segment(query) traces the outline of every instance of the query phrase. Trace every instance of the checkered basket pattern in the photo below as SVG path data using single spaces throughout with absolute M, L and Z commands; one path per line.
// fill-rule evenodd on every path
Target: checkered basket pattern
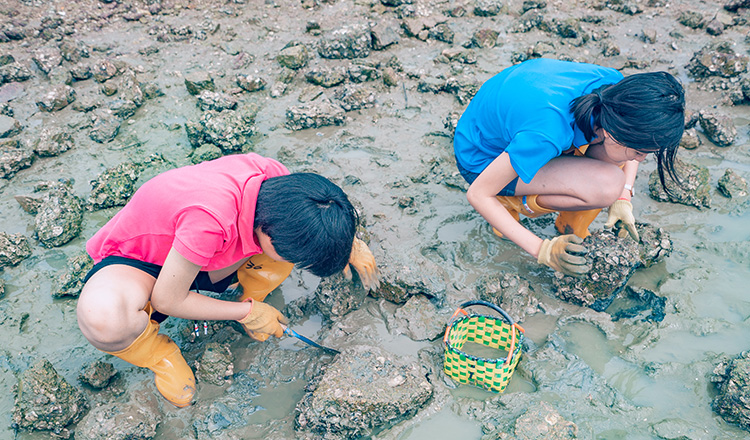
M 461 305 L 448 323 L 444 339 L 445 352 L 444 357 L 444 370 L 447 375 L 459 383 L 474 385 L 493 392 L 502 393 L 506 388 L 521 357 L 524 334 L 523 329 L 519 326 L 501 309 L 493 304 L 482 301 L 471 301 Z M 472 342 L 507 352 L 508 358 L 489 359 L 472 355 L 462 351 L 466 342 Z M 492 308 L 501 313 L 502 317 L 498 317 L 467 313 L 463 308 L 471 305 L 482 305 Z M 461 313 L 465 315 L 461 317 L 456 317 Z

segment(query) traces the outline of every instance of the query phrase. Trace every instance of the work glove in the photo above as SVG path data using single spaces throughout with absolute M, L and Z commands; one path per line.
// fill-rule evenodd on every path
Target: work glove
M 545 239 L 542 243 L 538 257 L 538 263 L 543 264 L 555 270 L 570 276 L 581 276 L 587 273 L 591 268 L 588 266 L 584 257 L 574 254 L 585 254 L 588 250 L 581 244 L 583 240 L 579 237 L 573 234 L 556 236 L 553 240 Z
M 626 200 L 618 199 L 608 208 L 608 219 L 604 226 L 607 228 L 613 228 L 616 224 L 619 229 L 618 235 L 622 238 L 629 234 L 632 239 L 639 243 L 639 235 L 635 226 L 635 221 L 633 213 L 633 208 L 631 202 Z
M 265 341 L 272 335 L 278 338 L 283 335 L 284 329 L 281 324 L 288 325 L 288 320 L 275 308 L 265 303 L 250 299 L 251 304 L 251 308 L 248 314 L 243 318 L 238 320 L 243 326 L 248 335 L 252 338 L 258 341 Z
M 365 242 L 355 237 L 353 243 L 349 264 L 354 267 L 358 274 L 362 284 L 367 291 L 375 291 L 379 286 L 379 275 L 374 256 Z M 343 271 L 346 279 L 351 280 L 352 274 L 348 264 Z

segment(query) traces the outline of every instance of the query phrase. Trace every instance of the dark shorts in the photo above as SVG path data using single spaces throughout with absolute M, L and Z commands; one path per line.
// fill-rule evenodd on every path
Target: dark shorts
M 464 179 L 471 185 L 479 175 L 479 174 L 469 171 L 462 167 L 457 158 L 456 162 L 458 170 Z M 496 195 L 505 196 L 514 196 L 519 177 L 517 176 L 504 188 Z
M 118 264 L 129 266 L 140 270 L 150 275 L 155 278 L 157 278 L 163 266 L 128 258 L 117 256 L 109 256 L 93 266 L 84 278 L 84 284 L 96 273 L 103 268 L 107 266 Z M 199 292 L 203 290 L 220 293 L 225 291 L 234 280 L 234 274 L 231 275 L 215 283 L 211 281 L 208 272 L 202 271 L 198 273 L 190 288 Z M 152 313 L 152 319 L 158 322 L 162 322 L 167 316 L 155 311 Z

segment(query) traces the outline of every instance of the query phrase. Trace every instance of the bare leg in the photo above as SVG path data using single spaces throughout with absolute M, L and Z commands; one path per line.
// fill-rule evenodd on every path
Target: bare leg
M 553 159 L 541 168 L 529 184 L 519 181 L 515 191 L 517 196 L 538 194 L 537 202 L 544 207 L 556 210 L 567 211 L 574 211 L 601 208 L 611 205 L 621 193 L 625 180 L 625 176 L 622 170 L 616 165 L 585 157 L 562 156 Z
M 112 352 L 126 348 L 144 331 L 148 322 L 148 314 L 143 310 L 149 300 L 155 282 L 154 278 L 142 271 L 132 267 L 123 265 L 111 265 L 103 268 L 90 278 L 82 290 L 77 307 L 77 315 L 79 326 L 84 336 L 95 347 L 103 351 Z

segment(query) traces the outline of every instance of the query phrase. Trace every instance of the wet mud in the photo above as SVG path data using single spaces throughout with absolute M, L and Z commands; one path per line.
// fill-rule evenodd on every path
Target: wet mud
M 747 180 L 750 176 L 750 75 L 747 69 L 750 41 L 750 4 L 745 0 L 706 1 L 292 0 L 90 0 L 68 1 L 11 0 L 0 3 L 0 332 L 0 438 L 163 439 L 343 438 L 410 439 L 458 438 L 709 439 L 749 437 L 746 370 L 750 311 L 750 221 Z M 198 379 L 197 404 L 179 411 L 159 398 L 150 373 L 91 348 L 78 329 L 74 310 L 82 278 L 92 263 L 84 254 L 85 241 L 123 206 L 136 188 L 161 171 L 250 150 L 280 160 L 292 170 L 323 173 L 346 190 L 361 212 L 361 238 L 370 244 L 382 274 L 380 289 L 367 294 L 354 273 L 321 280 L 297 270 L 267 301 L 285 312 L 297 332 L 343 352 L 335 357 L 290 338 L 255 344 L 233 323 L 167 319 L 161 329 L 179 344 Z M 653 157 L 640 166 L 633 204 L 643 240 L 637 245 L 603 230 L 604 213 L 592 225 L 590 258 L 597 269 L 588 280 L 568 280 L 539 265 L 512 243 L 498 238 L 465 199 L 466 185 L 456 170 L 451 145 L 456 121 L 480 85 L 505 67 L 537 56 L 596 63 L 633 73 L 666 69 L 686 86 L 687 130 L 678 154 L 684 185 L 660 190 Z M 459 303 L 479 298 L 501 306 L 526 329 L 525 352 L 504 395 L 454 383 L 442 373 L 444 325 Z M 555 236 L 554 214 L 521 221 L 542 238 Z M 234 291 L 219 296 L 235 300 Z

